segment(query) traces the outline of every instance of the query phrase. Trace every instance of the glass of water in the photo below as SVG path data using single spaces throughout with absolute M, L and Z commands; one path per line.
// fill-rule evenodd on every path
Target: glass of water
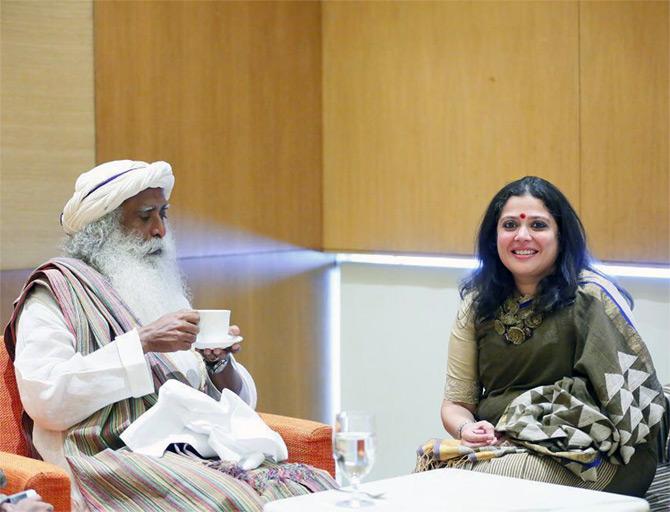
M 370 471 L 374 462 L 376 441 L 373 415 L 369 413 L 353 411 L 345 411 L 337 414 L 333 431 L 333 452 L 338 468 L 351 484 L 353 494 L 350 499 L 338 502 L 337 506 L 352 508 L 360 508 L 374 505 L 373 501 L 369 500 L 359 489 L 360 482 Z

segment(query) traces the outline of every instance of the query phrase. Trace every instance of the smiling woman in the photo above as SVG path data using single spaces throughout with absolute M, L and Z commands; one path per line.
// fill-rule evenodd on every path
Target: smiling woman
M 446 385 L 441 415 L 445 429 L 459 441 L 429 442 L 422 447 L 417 467 L 420 471 L 451 464 L 473 470 L 553 483 L 642 496 L 653 479 L 657 462 L 655 443 L 664 406 L 661 390 L 649 353 L 640 337 L 631 311 L 632 301 L 628 293 L 592 267 L 583 226 L 566 197 L 554 185 L 538 177 L 526 177 L 507 185 L 494 196 L 483 218 L 478 237 L 479 266 L 460 286 L 462 301 L 450 339 Z
M 477 246 L 477 254 L 482 266 L 465 279 L 461 290 L 463 295 L 476 291 L 474 297 L 476 316 L 481 319 L 490 317 L 509 296 L 515 293 L 534 295 L 535 309 L 547 311 L 565 306 L 574 299 L 580 272 L 586 269 L 592 269 L 591 261 L 586 242 L 586 236 L 582 223 L 565 195 L 549 181 L 535 177 L 526 177 L 504 186 L 492 199 L 486 211 L 479 230 Z M 626 291 L 619 289 L 628 302 L 632 302 Z
M 528 194 L 527 195 L 510 197 L 501 212 L 497 232 L 497 247 L 499 256 L 503 264 L 513 275 L 516 287 L 523 295 L 533 295 L 541 279 L 551 273 L 558 254 L 558 230 L 556 221 L 540 199 Z

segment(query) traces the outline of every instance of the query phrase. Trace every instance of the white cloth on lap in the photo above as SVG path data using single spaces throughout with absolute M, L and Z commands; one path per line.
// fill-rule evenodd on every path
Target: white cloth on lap
M 240 464 L 244 470 L 258 467 L 267 456 L 276 461 L 282 461 L 288 458 L 287 448 L 281 436 L 269 428 L 252 408 L 230 390 L 224 388 L 219 401 L 177 380 L 170 380 L 161 386 L 157 403 L 129 426 L 120 437 L 128 447 L 135 452 L 151 456 L 162 456 L 169 445 L 175 443 L 184 443 L 190 445 L 203 457 L 217 456 L 223 460 Z

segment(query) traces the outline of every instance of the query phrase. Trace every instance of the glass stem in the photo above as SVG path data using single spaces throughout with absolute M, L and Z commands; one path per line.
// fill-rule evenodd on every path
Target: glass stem
M 349 481 L 351 481 L 352 491 L 353 491 L 352 496 L 352 501 L 357 504 L 361 501 L 362 495 L 361 497 L 359 486 L 360 482 L 360 478 L 353 478 Z

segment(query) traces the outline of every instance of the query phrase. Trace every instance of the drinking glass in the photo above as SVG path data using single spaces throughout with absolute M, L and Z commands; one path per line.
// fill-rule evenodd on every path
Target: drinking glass
M 374 463 L 376 439 L 374 425 L 374 416 L 369 413 L 354 411 L 345 411 L 337 414 L 333 432 L 333 451 L 337 466 L 351 484 L 353 493 L 350 499 L 338 502 L 337 506 L 349 508 L 360 508 L 374 505 L 373 501 L 369 500 L 359 489 L 360 482 L 370 471 Z

